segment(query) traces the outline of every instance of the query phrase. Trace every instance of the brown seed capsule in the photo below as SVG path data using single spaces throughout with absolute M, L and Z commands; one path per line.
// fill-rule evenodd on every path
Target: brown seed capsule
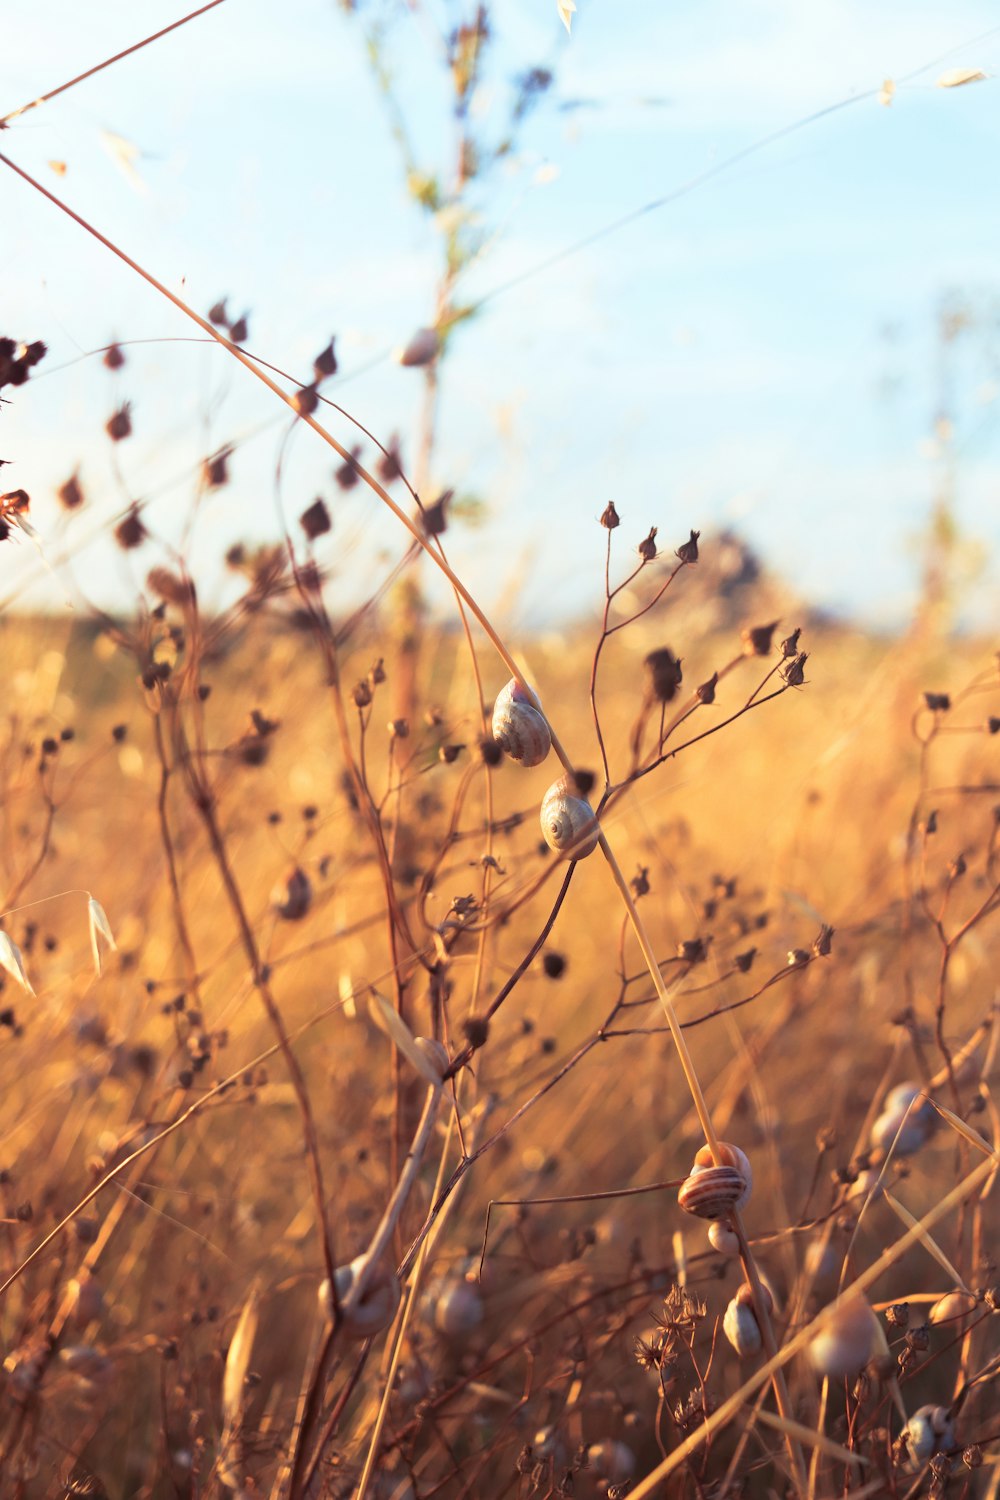
M 308 876 L 301 868 L 296 867 L 277 883 L 272 892 L 271 900 L 273 908 L 277 914 L 285 920 L 296 921 L 305 916 L 311 904 L 312 896 L 312 888 Z

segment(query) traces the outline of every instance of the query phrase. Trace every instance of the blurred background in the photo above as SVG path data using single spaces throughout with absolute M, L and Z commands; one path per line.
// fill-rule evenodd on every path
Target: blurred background
M 325 389 L 386 443 L 394 432 L 425 501 L 452 489 L 451 558 L 478 596 L 526 631 L 577 616 L 600 599 L 602 558 L 595 520 L 613 497 L 634 543 L 654 524 L 673 548 L 689 530 L 736 529 L 803 598 L 882 630 L 905 626 L 924 581 L 929 536 L 948 547 L 961 624 L 996 623 L 1000 408 L 997 196 L 988 189 L 1000 134 L 995 98 L 1000 36 L 990 4 L 753 3 L 734 13 L 718 4 L 580 1 L 569 35 L 552 0 L 513 0 L 484 14 L 438 3 L 230 0 L 8 126 L 3 150 L 203 313 L 224 297 L 251 350 L 305 381 L 316 353 L 335 334 L 339 374 Z M 19 607 L 132 607 L 142 583 L 108 539 L 108 522 L 139 501 L 146 526 L 167 546 L 184 545 L 209 608 L 233 597 L 222 554 L 236 541 L 260 541 L 322 493 L 335 518 L 326 546 L 338 601 L 348 605 L 399 545 L 363 488 L 338 493 L 326 449 L 289 425 L 270 397 L 104 249 L 8 170 L 0 224 L 5 332 L 47 342 L 51 352 L 2 424 L 6 485 L 29 490 L 44 558 L 23 538 L 2 552 L 1 595 Z M 0 113 L 11 111 L 179 16 L 175 4 L 33 0 L 10 17 L 0 62 Z M 419 327 L 447 335 L 432 377 L 393 358 Z M 229 483 L 191 510 L 203 458 L 230 447 Z M 88 504 L 65 516 L 54 494 L 76 470 Z M 104 423 L 129 400 L 133 436 L 112 446 Z M 128 362 L 112 375 L 94 353 L 116 338 Z M 939 81 L 972 70 L 988 76 L 958 88 Z

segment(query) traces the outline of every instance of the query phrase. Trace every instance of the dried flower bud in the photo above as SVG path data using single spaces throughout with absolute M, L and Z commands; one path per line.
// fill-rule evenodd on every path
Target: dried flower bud
M 202 476 L 203 482 L 208 489 L 222 488 L 229 481 L 228 462 L 232 452 L 231 448 L 224 448 L 214 455 L 206 459 L 202 466 Z
M 741 633 L 745 655 L 752 656 L 767 656 L 771 651 L 773 635 L 779 621 L 774 621 L 766 625 L 744 628 Z
M 801 627 L 797 627 L 789 636 L 782 640 L 780 646 L 781 652 L 783 657 L 788 658 L 795 657 L 798 653 L 798 643 L 801 632 Z
M 226 304 L 227 299 L 223 298 L 217 302 L 209 309 L 208 316 L 209 321 L 215 326 L 220 327 L 228 326 L 229 318 Z
M 610 531 L 617 528 L 620 524 L 620 519 L 613 501 L 610 500 L 600 518 L 600 524 L 606 529 Z
M 473 1015 L 467 1018 L 461 1027 L 467 1043 L 475 1050 L 483 1047 L 488 1039 L 490 1026 L 488 1017 Z
M 926 835 L 930 836 L 937 832 L 937 813 L 936 809 L 929 812 L 924 823 L 924 828 Z
M 962 1461 L 966 1468 L 970 1470 L 978 1469 L 982 1464 L 983 1460 L 982 1449 L 978 1444 L 972 1444 L 963 1450 L 962 1457 Z
M 658 528 L 652 527 L 648 535 L 639 545 L 637 549 L 640 557 L 644 563 L 655 560 L 657 553 L 655 538 L 656 538 Z
M 408 738 L 410 730 L 407 718 L 398 718 L 388 722 L 387 729 L 391 739 L 404 739 Z
M 702 705 L 707 705 L 714 703 L 716 695 L 716 687 L 718 679 L 718 673 L 713 673 L 711 678 L 699 686 L 696 690 L 696 695 Z
M 454 491 L 449 489 L 443 492 L 435 502 L 423 508 L 421 518 L 424 532 L 427 537 L 441 535 L 447 530 L 447 523 L 446 507 L 453 497 Z
M 114 531 L 115 538 L 119 546 L 124 550 L 129 550 L 139 547 L 146 539 L 148 534 L 142 520 L 138 506 L 133 505 Z
M 801 653 L 784 663 L 780 674 L 787 686 L 793 687 L 803 685 L 805 681 L 804 672 L 805 664 L 808 658 L 808 653 Z
M 689 540 L 678 548 L 675 554 L 683 564 L 695 564 L 699 558 L 698 541 L 701 531 L 691 530 Z
M 441 762 L 447 764 L 451 764 L 455 762 L 461 752 L 465 747 L 461 744 L 446 744 L 439 747 L 438 756 Z
M 402 475 L 402 463 L 400 454 L 398 434 L 393 434 L 384 452 L 380 453 L 376 463 L 376 472 L 378 477 L 383 484 L 389 484 Z
M 276 884 L 271 894 L 271 904 L 277 915 L 288 921 L 297 921 L 302 919 L 308 911 L 312 900 L 312 887 L 308 875 L 299 867 L 295 867 Z
M 488 767 L 496 767 L 500 765 L 503 759 L 503 751 L 491 735 L 484 735 L 478 742 L 477 748 L 480 759 Z
M 707 945 L 704 939 L 698 937 L 694 939 L 681 941 L 677 947 L 677 957 L 683 961 L 692 964 L 703 962 L 707 955 Z
M 662 703 L 670 702 L 675 696 L 678 688 L 682 681 L 682 663 L 667 646 L 648 653 L 643 662 L 650 676 L 650 688 L 653 698 Z
M 312 415 L 317 409 L 319 403 L 319 399 L 315 385 L 305 385 L 295 392 L 291 399 L 294 408 L 298 415 L 303 417 Z
M 554 980 L 560 979 L 566 971 L 567 963 L 565 956 L 559 952 L 549 951 L 543 955 L 542 962 L 543 972 L 547 978 Z
M 308 540 L 312 541 L 332 530 L 332 525 L 326 504 L 320 496 L 300 515 L 299 522 Z
M 944 712 L 949 710 L 951 706 L 950 694 L 944 693 L 932 692 L 928 691 L 923 694 L 927 708 L 934 712 Z
M 955 859 L 950 864 L 948 868 L 949 879 L 954 880 L 959 878 L 966 873 L 967 868 L 967 864 L 963 854 L 959 853 Z
M 248 337 L 248 315 L 244 314 L 229 326 L 229 333 L 231 341 L 236 344 L 241 344 L 245 343 Z
M 819 933 L 812 946 L 812 952 L 817 957 L 824 957 L 830 954 L 832 946 L 832 940 L 835 929 L 825 924 L 821 928 Z
M 117 442 L 127 438 L 132 434 L 131 413 L 131 403 L 125 402 L 112 416 L 105 425 L 105 430 L 112 441 Z
M 334 470 L 334 478 L 339 487 L 345 491 L 353 488 L 359 482 L 358 461 L 362 448 L 358 445 L 351 448 L 344 462 Z
M 384 667 L 384 658 L 378 658 L 369 670 L 368 679 L 369 683 L 373 687 L 383 684 L 386 680 L 386 675 Z
M 103 357 L 103 363 L 105 367 L 113 371 L 118 370 L 123 367 L 126 361 L 123 351 L 117 343 L 112 343 L 106 350 Z
M 637 900 L 644 896 L 648 895 L 650 890 L 649 873 L 648 867 L 638 866 L 636 875 L 630 881 L 630 887 L 634 896 Z
M 891 1304 L 885 1311 L 886 1320 L 890 1327 L 904 1329 L 908 1327 L 910 1311 L 908 1303 Z
M 147 576 L 147 587 L 164 601 L 182 608 L 192 607 L 196 601 L 195 587 L 192 581 L 178 575 L 163 567 L 154 567 Z
M 987 721 L 987 730 L 990 735 L 994 735 L 1000 732 L 1000 717 L 996 717 L 990 716 Z
M 367 681 L 362 680 L 357 683 L 353 691 L 353 700 L 355 704 L 359 709 L 363 709 L 371 704 L 372 700 L 372 691 Z
M 794 968 L 800 968 L 806 966 L 810 961 L 811 956 L 809 952 L 800 948 L 796 948 L 789 951 L 787 955 L 787 962 L 789 967 Z
M 735 956 L 734 963 L 739 972 L 746 973 L 750 970 L 757 952 L 756 948 L 751 948 L 742 953 Z
M 332 337 L 327 347 L 315 358 L 313 368 L 317 384 L 321 379 L 331 377 L 337 373 L 338 365 L 334 348 L 335 341 Z

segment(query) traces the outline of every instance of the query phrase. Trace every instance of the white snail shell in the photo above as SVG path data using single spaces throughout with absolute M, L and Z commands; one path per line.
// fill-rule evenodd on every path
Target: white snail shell
M 871 1139 L 873 1145 L 888 1151 L 891 1146 L 897 1156 L 913 1155 L 924 1145 L 933 1132 L 937 1122 L 937 1113 L 927 1098 L 915 1104 L 922 1091 L 917 1084 L 905 1083 L 891 1090 L 885 1101 L 882 1112 L 872 1126 Z
M 597 847 L 600 835 L 600 827 L 589 802 L 574 792 L 572 778 L 567 774 L 553 784 L 543 798 L 540 814 L 541 828 L 546 843 L 554 851 L 574 860 L 589 856 Z
M 422 327 L 416 330 L 407 343 L 397 351 L 396 357 L 399 364 L 404 367 L 420 367 L 431 363 L 437 356 L 440 350 L 440 338 L 435 328 Z
M 723 1321 L 723 1331 L 730 1344 L 741 1358 L 751 1357 L 761 1352 L 763 1339 L 754 1308 L 752 1291 L 748 1283 L 744 1282 L 727 1306 Z M 764 1300 L 769 1312 L 773 1311 L 773 1300 L 767 1288 L 762 1286 Z
M 484 1315 L 484 1303 L 478 1287 L 471 1282 L 462 1278 L 450 1278 L 434 1285 L 431 1294 L 434 1325 L 440 1333 L 450 1338 L 459 1339 L 475 1331 L 482 1322 Z
M 718 1252 L 728 1258 L 735 1258 L 739 1253 L 739 1242 L 738 1237 L 730 1227 L 721 1221 L 712 1221 L 709 1227 L 708 1237 L 711 1244 Z
M 362 1339 L 370 1337 L 388 1326 L 394 1317 L 400 1301 L 401 1290 L 398 1277 L 387 1265 L 381 1263 L 371 1272 L 363 1295 L 343 1316 L 343 1329 L 349 1337 Z M 349 1264 L 338 1267 L 335 1273 L 338 1300 L 342 1305 L 347 1301 L 365 1260 L 365 1256 L 359 1256 Z M 328 1312 L 332 1311 L 329 1283 L 325 1278 L 320 1287 L 319 1295 L 321 1307 Z
M 922 1466 L 936 1451 L 954 1446 L 954 1432 L 952 1420 L 948 1410 L 944 1407 L 928 1404 L 920 1408 L 911 1416 L 904 1429 L 904 1434 L 911 1463 L 915 1467 Z
M 600 1478 L 607 1480 L 612 1485 L 620 1485 L 626 1483 L 633 1477 L 636 1467 L 636 1458 L 631 1448 L 620 1440 L 606 1439 L 588 1446 L 587 1453 L 588 1468 Z
M 956 1323 L 969 1315 L 976 1307 L 976 1299 L 973 1294 L 956 1290 L 943 1296 L 932 1307 L 929 1316 L 929 1321 L 932 1325 L 944 1323 Z
M 858 1374 L 870 1357 L 877 1326 L 872 1312 L 864 1297 L 859 1294 L 847 1298 L 809 1343 L 809 1357 L 816 1371 L 821 1375 L 836 1379 L 852 1377 Z
M 719 1142 L 719 1150 L 723 1165 L 716 1166 L 710 1148 L 706 1146 L 698 1150 L 691 1172 L 679 1190 L 678 1201 L 683 1211 L 705 1218 L 715 1220 L 723 1217 L 732 1210 L 742 1208 L 749 1199 L 752 1189 L 752 1170 L 748 1159 L 741 1149 L 729 1143 Z
M 544 716 L 529 699 L 520 683 L 512 678 L 499 693 L 495 701 L 492 719 L 492 734 L 495 741 L 510 758 L 522 765 L 531 767 L 541 764 L 548 755 L 551 744 L 551 736 L 548 724 Z

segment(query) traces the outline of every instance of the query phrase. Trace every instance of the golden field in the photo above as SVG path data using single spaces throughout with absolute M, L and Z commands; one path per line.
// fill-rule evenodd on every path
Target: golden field
M 997 1493 L 997 1215 L 989 1152 L 1000 1144 L 994 1096 L 1000 883 L 1000 673 L 989 643 L 951 638 L 924 617 L 904 639 L 877 639 L 805 618 L 803 685 L 785 685 L 780 642 L 800 621 L 790 600 L 752 585 L 714 612 L 710 541 L 650 613 L 605 640 L 594 694 L 614 782 L 652 753 L 659 717 L 687 713 L 663 749 L 694 742 L 622 791 L 601 816 L 682 1025 L 714 1132 L 748 1153 L 755 1182 L 744 1216 L 752 1259 L 773 1292 L 775 1343 L 800 1340 L 784 1365 L 784 1411 L 766 1379 L 723 1406 L 766 1358 L 729 1347 L 721 1322 L 744 1274 L 676 1200 L 704 1134 L 635 936 L 602 852 L 575 863 L 563 904 L 545 931 L 567 870 L 539 841 L 538 805 L 559 766 L 486 765 L 481 718 L 509 674 L 475 631 L 477 669 L 458 628 L 426 630 L 419 658 L 401 669 L 391 606 L 347 633 L 275 579 L 221 619 L 203 619 L 176 578 L 140 619 L 83 623 L 7 617 L 0 623 L 4 676 L 2 1147 L 4 1209 L 2 1482 L 4 1494 L 499 1496 L 781 1493 L 798 1478 L 814 1494 Z M 601 770 L 588 692 L 600 620 L 516 644 L 573 764 Z M 876 1321 L 850 1371 L 822 1382 L 811 1319 L 864 1274 Z M 319 1295 L 326 1256 L 341 1267 L 365 1252 L 399 1181 L 398 1218 L 359 1305 L 389 1301 L 358 1326 Z M 910 1081 L 920 1093 L 904 1123 L 922 1120 L 916 1145 L 871 1133 L 893 1087 Z M 641 608 L 678 564 L 670 552 L 649 562 L 611 607 L 610 625 Z M 460 1068 L 439 1088 L 414 1064 L 408 1035 L 439 1038 Z M 667 643 L 683 660 L 683 682 L 659 704 L 645 659 Z M 924 1450 L 911 1421 L 925 1405 L 940 1409 Z M 710 703 L 687 696 L 729 663 Z M 105 913 L 117 950 L 95 929 L 89 899 Z M 611 577 L 635 564 L 616 536 Z M 772 639 L 740 633 L 783 614 Z M 420 1125 L 421 1158 L 407 1177 L 407 1150 Z M 389 732 L 405 688 L 409 723 Z

